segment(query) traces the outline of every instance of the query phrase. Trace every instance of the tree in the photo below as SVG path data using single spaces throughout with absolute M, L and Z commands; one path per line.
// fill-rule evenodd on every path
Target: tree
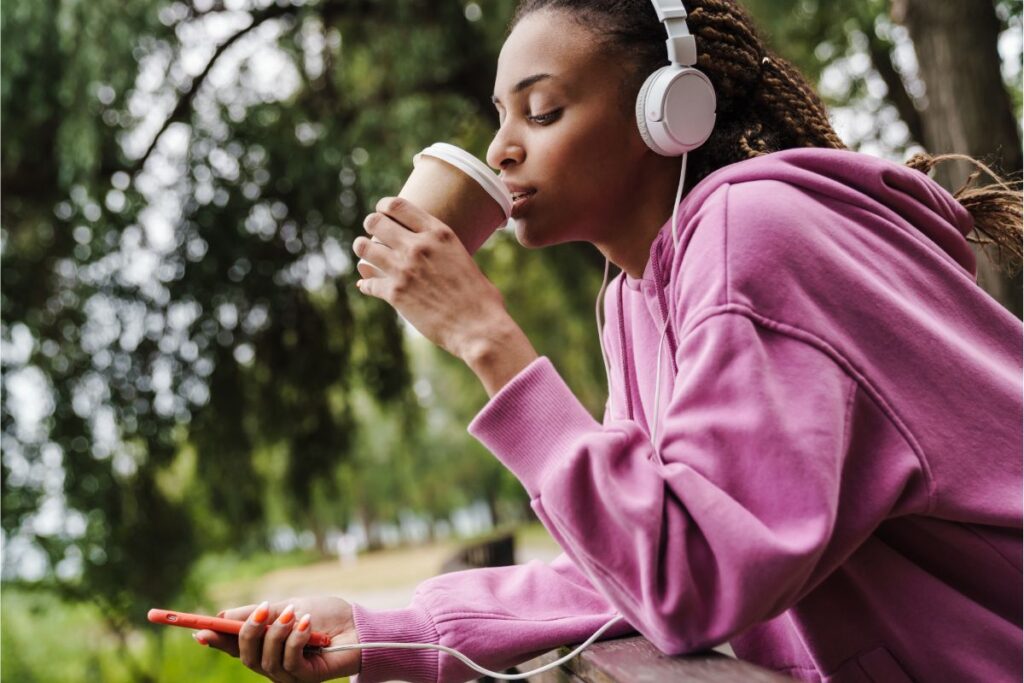
M 1012 28 L 1020 33 L 1021 0 L 930 2 L 926 0 L 840 0 L 821 2 L 748 0 L 747 4 L 777 50 L 798 65 L 819 88 L 836 116 L 851 112 L 872 122 L 845 140 L 852 148 L 880 153 L 895 160 L 904 160 L 913 150 L 925 149 L 934 154 L 954 152 L 972 155 L 995 166 L 1000 172 L 1019 179 L 1021 171 L 1021 86 L 1019 81 L 1004 82 L 996 45 L 999 34 Z M 999 273 L 978 250 L 978 283 L 1016 315 L 1021 316 L 1021 274 L 1011 278 Z M 961 186 L 970 171 L 963 165 L 947 164 L 936 169 L 936 180 L 952 192 Z
M 927 103 L 921 111 L 920 142 L 932 152 L 953 152 L 973 156 L 990 164 L 998 173 L 1019 178 L 1024 167 L 1020 133 L 1009 94 L 1002 81 L 997 43 L 1001 28 L 994 3 L 974 0 L 947 0 L 941 3 L 922 0 L 893 0 L 892 13 L 894 20 L 907 27 L 917 55 Z M 980 250 L 978 254 L 978 279 L 983 288 L 1021 317 L 1021 277 L 1010 278 L 998 272 Z M 955 190 L 965 183 L 974 167 L 964 161 L 936 168 L 936 179 L 948 189 Z

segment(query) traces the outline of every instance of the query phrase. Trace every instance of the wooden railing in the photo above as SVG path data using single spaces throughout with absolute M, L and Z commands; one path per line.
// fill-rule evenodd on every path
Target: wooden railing
M 557 668 L 529 677 L 529 683 L 793 683 L 793 679 L 743 661 L 712 651 L 682 656 L 669 656 L 660 652 L 641 635 L 595 642 L 577 656 Z M 564 656 L 573 650 L 575 646 L 565 646 L 518 665 L 516 671 L 523 672 L 533 670 Z
M 526 679 L 531 683 L 791 683 L 793 679 L 714 651 L 681 656 L 669 656 L 660 652 L 641 635 L 595 642 L 580 654 L 559 667 Z M 500 531 L 488 537 L 464 546 L 443 565 L 442 572 L 450 572 L 479 567 L 504 566 L 515 564 L 515 537 L 513 531 Z M 576 646 L 564 646 L 521 664 L 505 673 L 519 673 L 539 668 L 568 654 Z M 481 683 L 488 683 L 494 679 L 486 677 L 478 679 Z

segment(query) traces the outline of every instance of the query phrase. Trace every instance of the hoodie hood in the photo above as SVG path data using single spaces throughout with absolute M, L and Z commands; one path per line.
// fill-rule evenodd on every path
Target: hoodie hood
M 914 231 L 928 239 L 934 248 L 945 253 L 971 276 L 976 275 L 976 258 L 965 237 L 973 228 L 973 220 L 969 212 L 944 188 L 925 174 L 900 164 L 863 153 L 821 148 L 796 148 L 773 153 L 729 165 L 709 174 L 685 196 L 680 205 L 680 222 L 683 226 L 699 209 L 710 195 L 722 185 L 769 179 L 783 182 L 826 197 L 831 197 L 869 211 Z M 663 227 L 654 243 L 644 280 L 651 278 L 655 269 L 668 267 L 671 250 L 663 247 L 671 244 L 670 219 Z

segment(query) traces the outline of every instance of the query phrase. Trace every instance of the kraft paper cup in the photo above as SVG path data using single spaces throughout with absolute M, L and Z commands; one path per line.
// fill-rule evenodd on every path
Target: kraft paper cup
M 451 227 L 469 253 L 473 255 L 495 231 L 507 223 L 511 215 L 512 201 L 511 195 L 493 171 L 472 154 L 454 145 L 438 142 L 424 149 L 413 157 L 413 170 L 398 195 L 419 207 Z M 361 274 L 368 277 L 380 274 L 366 260 L 360 260 L 358 267 Z

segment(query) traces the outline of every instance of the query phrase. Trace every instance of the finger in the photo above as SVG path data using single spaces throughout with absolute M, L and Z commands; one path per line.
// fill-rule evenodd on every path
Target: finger
M 250 615 L 257 606 L 256 604 L 251 604 L 249 605 L 232 608 L 218 612 L 217 616 L 221 618 L 243 621 Z
M 276 679 L 283 677 L 291 678 L 284 672 L 283 663 L 283 654 L 284 644 L 294 627 L 294 605 L 289 604 L 268 629 L 264 638 L 262 656 L 262 669 Z
M 356 268 L 360 275 L 365 278 L 382 277 L 386 274 L 375 266 L 362 258 L 357 263 Z
M 436 218 L 411 202 L 401 197 L 382 197 L 375 206 L 376 211 L 385 214 L 413 232 L 423 232 L 432 228 L 439 222 Z
M 415 232 L 383 213 L 375 212 L 368 215 L 363 222 L 364 231 L 373 237 L 373 240 L 392 248 L 400 248 Z
M 258 673 L 262 673 L 260 666 L 265 628 L 269 615 L 269 604 L 265 601 L 259 605 L 245 621 L 240 630 L 238 638 L 239 644 L 239 658 L 247 667 Z
M 389 296 L 391 290 L 386 278 L 378 278 L 361 279 L 357 281 L 356 286 L 362 294 L 375 297 L 390 302 Z
M 194 633 L 193 638 L 202 645 L 206 645 L 212 648 L 220 650 L 234 657 L 239 657 L 239 649 L 237 636 L 215 632 L 207 629 L 203 629 Z
M 304 648 L 309 641 L 312 631 L 310 614 L 304 614 L 296 623 L 285 642 L 283 666 L 285 670 L 291 674 L 297 675 L 304 670 L 305 662 Z
M 388 274 L 394 271 L 398 265 L 396 261 L 396 253 L 393 249 L 378 243 L 376 243 L 364 237 L 357 237 L 353 243 L 353 250 L 355 254 L 383 273 Z

